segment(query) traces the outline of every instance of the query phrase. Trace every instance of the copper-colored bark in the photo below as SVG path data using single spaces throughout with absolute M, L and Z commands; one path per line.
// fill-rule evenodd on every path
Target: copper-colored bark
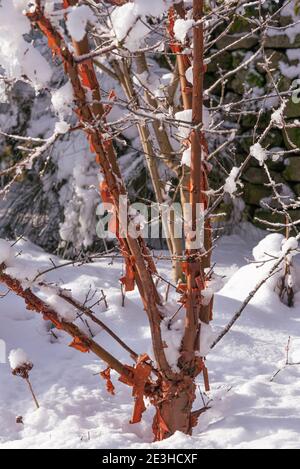
M 203 369 L 203 363 L 196 353 L 199 346 L 199 317 L 201 317 L 201 283 L 203 270 L 198 256 L 199 250 L 188 252 L 187 279 L 187 319 L 180 361 L 181 372 L 175 373 L 170 367 L 166 358 L 160 327 L 161 322 L 160 301 L 152 276 L 155 266 L 142 238 L 132 239 L 119 225 L 120 246 L 125 259 L 132 262 L 136 280 L 149 320 L 151 331 L 153 348 L 158 367 L 158 381 L 154 384 L 148 382 L 151 370 L 145 360 L 141 359 L 136 368 L 127 367 L 119 362 L 106 351 L 86 336 L 74 325 L 59 320 L 56 314 L 44 304 L 29 290 L 24 291 L 19 283 L 8 286 L 24 298 L 29 308 L 40 312 L 57 326 L 62 328 L 74 338 L 76 346 L 93 351 L 121 375 L 121 380 L 132 387 L 136 403 L 133 420 L 138 422 L 144 409 L 143 402 L 143 394 L 148 395 L 156 409 L 154 432 L 157 440 L 168 437 L 178 430 L 188 434 L 193 430 L 192 407 L 195 397 L 195 378 Z M 106 184 L 118 218 L 120 218 L 119 196 L 126 195 L 126 189 L 121 176 L 112 140 L 105 140 L 103 135 L 107 129 L 105 117 L 105 110 L 101 102 L 100 88 L 92 61 L 86 60 L 80 64 L 76 61 L 59 33 L 45 16 L 40 0 L 36 0 L 35 11 L 27 15 L 32 23 L 38 26 L 48 39 L 51 50 L 62 59 L 66 74 L 69 78 L 73 88 L 77 116 L 84 130 L 104 176 Z M 194 61 L 193 116 L 193 125 L 199 125 L 198 129 L 193 131 L 191 138 L 192 148 L 192 164 L 190 180 L 190 201 L 195 210 L 196 203 L 201 202 L 202 175 L 202 134 L 200 129 L 202 121 L 203 69 L 203 29 L 201 23 L 194 28 Z M 90 52 L 87 37 L 82 42 L 73 42 L 77 57 Z M 203 0 L 194 0 L 194 8 L 195 20 L 202 17 Z M 93 100 L 91 105 L 86 97 L 86 88 L 92 92 Z M 73 5 L 78 2 L 74 0 L 65 0 L 65 5 Z M 5 284 L 8 280 L 2 272 L 0 279 Z M 185 88 L 186 101 L 191 93 Z M 193 224 L 196 225 L 196 213 L 194 209 Z
M 109 366 L 120 374 L 125 374 L 130 379 L 132 379 L 132 375 L 127 368 L 123 365 L 108 352 L 85 334 L 74 324 L 60 319 L 57 313 L 29 289 L 24 289 L 21 283 L 4 272 L 5 267 L 3 264 L 0 268 L 0 282 L 7 286 L 12 291 L 25 300 L 26 306 L 29 311 L 33 311 L 42 315 L 44 319 L 50 321 L 59 329 L 63 330 L 71 336 L 75 340 L 85 345 L 86 349 L 91 351 L 101 359 L 106 362 Z
M 115 208 L 117 216 L 119 216 L 119 204 L 120 196 L 126 195 L 126 189 L 120 173 L 112 141 L 103 139 L 103 133 L 96 123 L 99 118 L 104 115 L 104 109 L 99 101 L 95 104 L 97 108 L 90 107 L 87 101 L 84 86 L 90 88 L 94 96 L 101 97 L 97 78 L 91 61 L 86 61 L 81 65 L 77 64 L 61 36 L 44 14 L 41 2 L 37 0 L 35 11 L 27 16 L 46 36 L 53 52 L 60 56 L 63 61 L 65 71 L 69 78 L 73 88 L 77 115 L 81 123 L 83 123 L 90 143 L 91 149 L 96 155 L 97 160 L 101 168 Z M 160 331 L 161 315 L 158 307 L 160 300 L 152 277 L 153 261 L 142 239 L 133 239 L 128 234 L 122 231 L 122 226 L 120 226 L 120 233 L 124 242 L 122 246 L 125 259 L 129 257 L 134 260 L 137 282 L 149 320 L 154 348 L 155 356 L 160 371 L 166 376 L 173 376 L 165 355 Z M 88 46 L 87 41 L 76 44 L 81 53 L 89 52 L 83 48 Z
M 186 14 L 184 3 L 180 2 L 173 7 L 175 8 L 170 10 L 170 16 L 169 33 L 172 39 L 171 48 L 177 55 L 177 60 L 179 69 L 183 106 L 185 110 L 193 109 L 193 124 L 202 124 L 203 116 L 203 83 L 205 69 L 203 57 L 204 51 L 204 41 L 203 28 L 201 24 L 194 28 L 194 59 L 193 68 L 194 82 L 193 86 L 189 84 L 186 78 L 186 72 L 192 64 L 190 58 L 183 53 L 183 46 L 175 41 L 173 28 L 175 19 L 175 12 L 181 18 L 185 18 Z M 208 201 L 207 196 L 203 193 L 209 190 L 207 170 L 205 159 L 207 155 L 207 145 L 203 131 L 199 129 L 197 132 L 193 132 L 190 137 L 190 144 L 194 148 L 193 153 L 201 155 L 201 159 L 200 170 L 198 163 L 193 175 L 186 169 L 182 182 L 181 195 L 182 204 L 198 202 L 203 204 L 205 210 L 208 206 Z M 204 229 L 204 247 L 207 254 L 202 254 L 201 281 L 204 289 L 204 270 L 211 268 L 212 231 L 210 221 L 206 219 Z M 212 318 L 213 300 L 209 305 L 200 307 L 199 316 L 203 322 L 209 323 Z M 201 9 L 203 15 L 203 5 L 198 1 L 193 5 L 194 11 L 194 17 L 198 17 L 203 16 L 199 14 Z M 194 194 L 192 202 L 190 190 Z M 197 115 L 195 115 L 195 106 L 197 106 Z M 199 302 L 195 297 L 192 302 Z M 200 94 L 199 85 L 202 89 Z

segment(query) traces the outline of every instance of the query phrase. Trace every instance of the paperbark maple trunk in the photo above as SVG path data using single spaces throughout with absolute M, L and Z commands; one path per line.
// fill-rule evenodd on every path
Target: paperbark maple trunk
M 204 32 L 203 27 L 200 23 L 198 26 L 193 28 L 194 51 L 193 86 L 188 82 L 185 74 L 191 65 L 190 59 L 184 54 L 183 47 L 177 44 L 172 45 L 174 49 L 177 53 L 177 60 L 179 71 L 182 98 L 183 102 L 183 106 L 185 110 L 193 109 L 193 125 L 203 124 L 203 83 L 205 70 L 204 59 Z M 191 184 L 196 184 L 197 188 L 193 187 L 194 198 L 206 209 L 208 204 L 208 197 L 203 193 L 209 189 L 207 170 L 205 164 L 205 150 L 206 142 L 203 130 L 198 130 L 191 135 L 191 143 L 194 156 L 201 154 L 200 175 L 198 176 L 199 167 L 193 170 L 193 176 L 189 168 L 185 168 L 182 180 L 181 195 L 182 206 L 188 203 L 193 204 L 190 197 Z M 201 265 L 201 276 L 204 281 L 204 271 L 211 268 L 212 230 L 210 220 L 205 220 L 204 229 L 204 245 L 205 253 L 202 252 Z M 201 306 L 200 316 L 201 322 L 208 323 L 212 320 L 213 299 L 210 304 Z M 203 15 L 203 2 L 198 1 L 193 3 L 194 19 L 201 19 Z M 186 13 L 184 3 L 182 2 L 174 5 L 174 9 L 179 17 L 185 19 Z M 200 194 L 200 198 L 195 195 L 195 191 Z M 195 115 L 195 106 L 197 106 L 197 115 Z M 194 159 L 194 163 L 198 161 Z
M 163 187 L 160 180 L 159 170 L 155 154 L 151 140 L 151 134 L 147 124 L 139 122 L 137 125 L 141 143 L 143 149 L 155 195 L 156 201 L 159 206 L 159 210 L 162 220 L 162 224 L 166 238 L 168 249 L 172 258 L 177 255 L 181 255 L 182 251 L 178 253 L 177 246 L 178 248 L 174 234 L 174 230 L 171 230 L 164 215 L 164 208 L 165 202 L 163 196 Z M 122 61 L 114 61 L 112 64 L 116 73 L 119 78 L 120 83 L 128 99 L 132 104 L 135 109 L 139 109 L 139 97 L 135 91 L 133 81 L 130 75 L 130 71 L 125 60 Z M 181 262 L 173 260 L 173 279 L 176 284 L 181 276 Z M 158 144 L 163 154 L 163 151 L 160 140 Z
M 163 398 L 158 407 L 156 421 L 162 420 L 160 425 L 155 433 L 157 439 L 163 439 L 177 431 L 190 434 L 195 423 L 192 417 L 192 409 L 195 398 L 195 380 L 198 374 L 204 370 L 203 362 L 199 361 L 198 355 L 200 348 L 200 319 L 208 323 L 207 309 L 203 309 L 201 293 L 204 287 L 204 270 L 200 256 L 203 250 L 200 246 L 191 247 L 194 239 L 188 238 L 187 243 L 187 264 L 186 273 L 187 277 L 186 322 L 179 364 L 181 371 L 176 381 L 163 381 L 162 386 Z M 203 0 L 193 0 L 193 15 L 195 22 L 193 33 L 193 77 L 192 104 L 186 89 L 182 89 L 185 109 L 189 104 L 193 111 L 192 123 L 193 127 L 191 135 L 191 167 L 188 184 L 190 208 L 192 213 L 191 227 L 196 239 L 199 226 L 199 207 L 203 200 L 202 192 L 203 188 L 203 157 L 204 153 L 202 144 L 203 126 L 203 87 L 204 65 L 204 35 L 202 19 L 203 15 Z M 179 69 L 187 66 L 179 57 Z M 182 87 L 185 78 L 181 77 Z
M 161 384 L 162 397 L 162 401 L 156 405 L 156 413 L 153 424 L 153 432 L 155 437 L 155 441 L 161 441 L 171 436 L 178 431 L 190 435 L 191 435 L 194 424 L 192 416 L 192 409 L 195 398 L 196 387 L 193 379 L 187 377 L 179 381 L 166 381 Z
M 196 279 L 201 271 L 200 260 L 195 261 L 192 254 L 188 275 L 187 318 L 179 365 L 181 369 L 178 373 L 173 372 L 166 358 L 160 327 L 162 316 L 160 309 L 160 301 L 152 276 L 154 263 L 144 244 L 143 238 L 134 239 L 124 232 L 125 237 L 122 251 L 126 259 L 130 256 L 134 261 L 134 270 L 137 283 L 149 319 L 153 348 L 157 365 L 158 382 L 149 384 L 154 388 L 152 395 L 145 391 L 157 410 L 153 426 L 155 438 L 159 440 L 169 437 L 177 431 L 190 434 L 193 426 L 192 408 L 195 397 L 195 379 L 202 370 L 202 362 L 197 354 L 199 335 L 199 291 L 195 292 Z M 105 141 L 96 120 L 105 125 L 105 110 L 101 102 L 101 95 L 98 81 L 94 69 L 92 60 L 81 61 L 79 66 L 60 35 L 45 16 L 40 1 L 36 0 L 36 10 L 27 16 L 34 22 L 48 38 L 51 49 L 61 57 L 67 74 L 73 87 L 77 115 L 86 132 L 93 151 L 102 170 L 118 217 L 120 217 L 119 197 L 126 194 L 126 189 L 122 179 L 112 141 Z M 201 126 L 202 120 L 203 62 L 203 27 L 201 22 L 194 27 L 194 63 L 193 118 L 193 124 Z M 194 130 L 192 137 L 191 202 L 193 210 L 193 225 L 196 221 L 196 205 L 201 199 L 201 163 L 202 157 L 201 130 Z M 140 383 L 140 376 L 133 371 L 129 385 L 133 384 L 135 398 L 139 400 L 141 396 L 136 393 L 144 383 Z M 74 42 L 74 48 L 78 55 L 83 55 L 89 52 L 87 36 L 82 42 Z M 194 14 L 196 21 L 202 17 L 203 0 L 194 0 Z M 99 356 L 106 356 L 108 363 L 116 360 L 90 341 L 89 348 L 98 347 Z M 124 366 L 116 362 L 114 367 L 124 381 Z M 79 335 L 75 326 L 63 326 L 68 333 Z M 88 87 L 93 97 L 93 103 L 89 104 L 85 96 Z M 77 0 L 64 0 L 65 5 L 75 5 Z M 141 361 L 140 368 L 150 366 Z
M 112 141 L 105 141 L 100 128 L 94 128 L 96 119 L 102 119 L 105 125 L 105 111 L 101 101 L 101 95 L 99 85 L 92 61 L 88 59 L 79 65 L 75 60 L 58 31 L 53 26 L 50 21 L 45 15 L 40 0 L 36 0 L 36 7 L 34 11 L 28 14 L 28 18 L 39 27 L 48 39 L 51 50 L 62 58 L 66 74 L 69 78 L 73 88 L 75 103 L 77 107 L 76 112 L 80 122 L 84 125 L 84 129 L 87 134 L 92 151 L 96 154 L 96 159 L 100 166 L 110 193 L 111 199 L 116 211 L 117 217 L 120 221 L 120 196 L 126 195 L 126 189 L 121 175 Z M 160 327 L 162 316 L 159 308 L 160 299 L 152 276 L 155 266 L 151 255 L 148 251 L 142 238 L 134 239 L 126 232 L 121 232 L 123 239 L 121 250 L 126 260 L 131 258 L 134 263 L 134 273 L 144 306 L 148 316 L 151 332 L 154 352 L 159 371 L 166 377 L 173 375 L 165 355 Z M 87 37 L 82 41 L 78 42 L 74 41 L 74 48 L 81 55 L 89 52 L 89 47 Z M 89 105 L 86 98 L 86 91 L 89 87 L 93 97 L 93 104 Z M 72 0 L 63 0 L 66 6 L 73 5 L 78 2 Z

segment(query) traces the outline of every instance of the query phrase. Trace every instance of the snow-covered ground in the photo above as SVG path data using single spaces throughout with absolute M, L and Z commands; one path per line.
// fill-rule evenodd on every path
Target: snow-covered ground
M 0 337 L 7 343 L 7 355 L 11 349 L 23 348 L 34 366 L 30 379 L 42 408 L 36 410 L 25 382 L 21 379 L 12 375 L 9 364 L 0 364 L 0 448 L 241 448 L 299 448 L 300 428 L 300 391 L 299 386 L 300 366 L 288 366 L 271 382 L 272 377 L 285 360 L 287 341 L 291 335 L 291 360 L 300 362 L 300 298 L 296 297 L 296 308 L 290 309 L 280 303 L 272 289 L 266 286 L 251 303 L 236 326 L 209 355 L 207 363 L 209 369 L 212 391 L 203 399 L 210 400 L 211 409 L 201 418 L 192 438 L 178 433 L 165 442 L 153 444 L 151 428 L 152 410 L 146 412 L 142 423 L 134 426 L 129 424 L 133 404 L 130 389 L 118 382 L 115 374 L 116 396 L 109 395 L 105 389 L 105 383 L 98 374 L 107 367 L 91 354 L 82 354 L 68 347 L 70 340 L 65 334 L 56 332 L 58 340 L 50 334 L 46 322 L 38 315 L 26 311 L 23 302 L 11 293 L 0 301 Z M 96 308 L 97 314 L 135 350 L 140 353 L 151 353 L 147 320 L 136 291 L 127 296 L 125 308 L 121 307 L 121 294 L 118 280 L 122 271 L 121 261 L 115 261 L 110 266 L 108 260 L 101 260 L 89 266 L 67 267 L 47 274 L 47 280 L 59 282 L 72 290 L 75 298 L 83 300 L 90 289 L 104 289 L 110 306 L 107 311 L 103 305 Z M 248 292 L 253 288 L 260 274 L 256 264 L 245 266 L 257 241 L 246 228 L 244 233 L 221 238 L 215 253 L 218 273 L 226 276 L 227 285 L 216 295 L 214 328 L 218 329 L 227 324 Z M 41 271 L 50 266 L 49 255 L 29 242 L 20 241 L 17 246 L 27 264 Z M 97 340 L 129 365 L 131 358 L 124 359 L 123 351 L 114 345 L 105 332 L 95 330 L 92 324 L 93 332 L 98 332 Z M 197 408 L 202 407 L 201 392 L 203 384 L 200 376 Z M 16 416 L 23 416 L 24 425 L 16 423 Z M 166 273 L 166 265 L 161 264 L 161 270 Z

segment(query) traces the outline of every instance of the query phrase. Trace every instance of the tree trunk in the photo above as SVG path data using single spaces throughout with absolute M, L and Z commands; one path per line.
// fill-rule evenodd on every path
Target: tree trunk
M 192 416 L 192 408 L 195 397 L 196 386 L 192 378 L 186 377 L 179 381 L 163 381 L 161 384 L 161 393 L 162 391 L 161 401 L 156 406 L 156 413 L 153 424 L 153 430 L 155 438 L 155 441 L 161 441 L 171 436 L 178 431 L 191 436 L 193 427 Z
M 202 287 L 198 281 L 202 274 L 202 268 L 199 249 L 188 249 L 186 323 L 178 366 L 181 372 L 175 373 L 170 367 L 165 352 L 165 344 L 163 340 L 160 326 L 163 318 L 159 296 L 152 275 L 156 272 L 153 260 L 146 247 L 142 238 L 135 239 L 123 231 L 120 222 L 120 239 L 124 234 L 124 239 L 121 243 L 121 250 L 125 258 L 134 264 L 134 272 L 150 325 L 154 353 L 157 364 L 155 374 L 158 378 L 156 382 L 152 382 L 149 377 L 153 369 L 143 355 L 135 368 L 130 367 L 130 371 L 94 342 L 89 339 L 89 349 L 95 351 L 109 363 L 114 363 L 114 368 L 121 376 L 121 381 L 132 386 L 137 405 L 135 409 L 139 411 L 133 422 L 137 422 L 142 410 L 143 395 L 149 397 L 156 410 L 156 415 L 153 427 L 156 440 L 163 440 L 178 431 L 191 435 L 193 425 L 192 408 L 195 397 L 195 379 L 203 369 L 203 361 L 198 357 L 200 329 L 201 291 Z M 40 0 L 36 0 L 36 10 L 32 13 L 28 13 L 28 17 L 35 23 L 48 38 L 54 53 L 60 56 L 73 87 L 78 119 L 82 123 L 92 149 L 101 168 L 118 218 L 120 220 L 119 197 L 126 194 L 126 188 L 122 179 L 112 140 L 104 140 L 104 130 L 99 126 L 95 126 L 95 120 L 105 121 L 105 111 L 101 101 L 100 88 L 91 59 L 87 59 L 78 64 L 69 50 L 60 34 L 45 15 Z M 202 18 L 203 0 L 194 0 L 194 16 L 197 24 L 194 28 L 194 77 L 193 100 L 193 125 L 198 127 L 192 131 L 192 163 L 190 179 L 190 201 L 193 212 L 193 229 L 197 224 L 197 204 L 201 202 L 202 158 L 202 136 L 203 64 L 203 24 L 197 21 Z M 88 40 L 78 42 L 74 41 L 74 48 L 79 56 L 89 53 Z M 64 329 L 77 337 L 80 333 L 74 325 L 64 325 Z M 93 103 L 87 101 L 87 88 L 92 93 Z M 66 5 L 76 4 L 76 0 L 65 0 Z M 129 381 L 124 380 L 124 374 L 130 374 Z
M 162 185 L 160 180 L 158 164 L 157 164 L 155 152 L 151 140 L 151 135 L 147 124 L 138 122 L 137 126 L 149 173 L 161 217 L 163 227 L 169 252 L 173 259 L 176 254 L 178 249 L 174 237 L 174 231 L 170 229 L 165 216 L 163 214 L 165 203 L 163 198 Z M 130 75 L 130 71 L 125 60 L 123 62 L 115 61 L 112 63 L 124 92 L 134 108 L 138 109 L 140 104 L 138 95 L 135 91 L 133 81 Z M 172 277 L 176 284 L 181 277 L 181 264 L 179 261 L 173 260 L 173 273 Z M 157 141 L 162 153 L 163 151 L 160 145 L 161 141 Z

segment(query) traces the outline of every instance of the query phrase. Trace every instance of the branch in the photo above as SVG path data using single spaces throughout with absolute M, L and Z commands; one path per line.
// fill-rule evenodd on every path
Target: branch
M 63 291 L 59 291 L 58 295 L 67 302 L 83 313 L 104 330 L 120 345 L 128 352 L 136 362 L 139 356 L 136 352 L 135 352 L 128 346 L 107 326 L 100 320 L 96 317 L 94 312 L 90 308 L 86 307 L 80 303 L 76 300 L 63 293 Z
M 12 291 L 20 297 L 24 299 L 28 310 L 41 314 L 45 320 L 49 320 L 58 328 L 63 330 L 76 340 L 79 339 L 79 341 L 86 349 L 86 351 L 91 351 L 102 360 L 108 364 L 111 368 L 118 372 L 121 376 L 125 376 L 131 379 L 131 374 L 127 368 L 113 356 L 79 329 L 75 324 L 66 322 L 66 321 L 60 319 L 58 314 L 28 288 L 25 290 L 22 286 L 21 282 L 4 273 L 6 267 L 3 263 L 0 268 L 0 282 L 4 284 Z

